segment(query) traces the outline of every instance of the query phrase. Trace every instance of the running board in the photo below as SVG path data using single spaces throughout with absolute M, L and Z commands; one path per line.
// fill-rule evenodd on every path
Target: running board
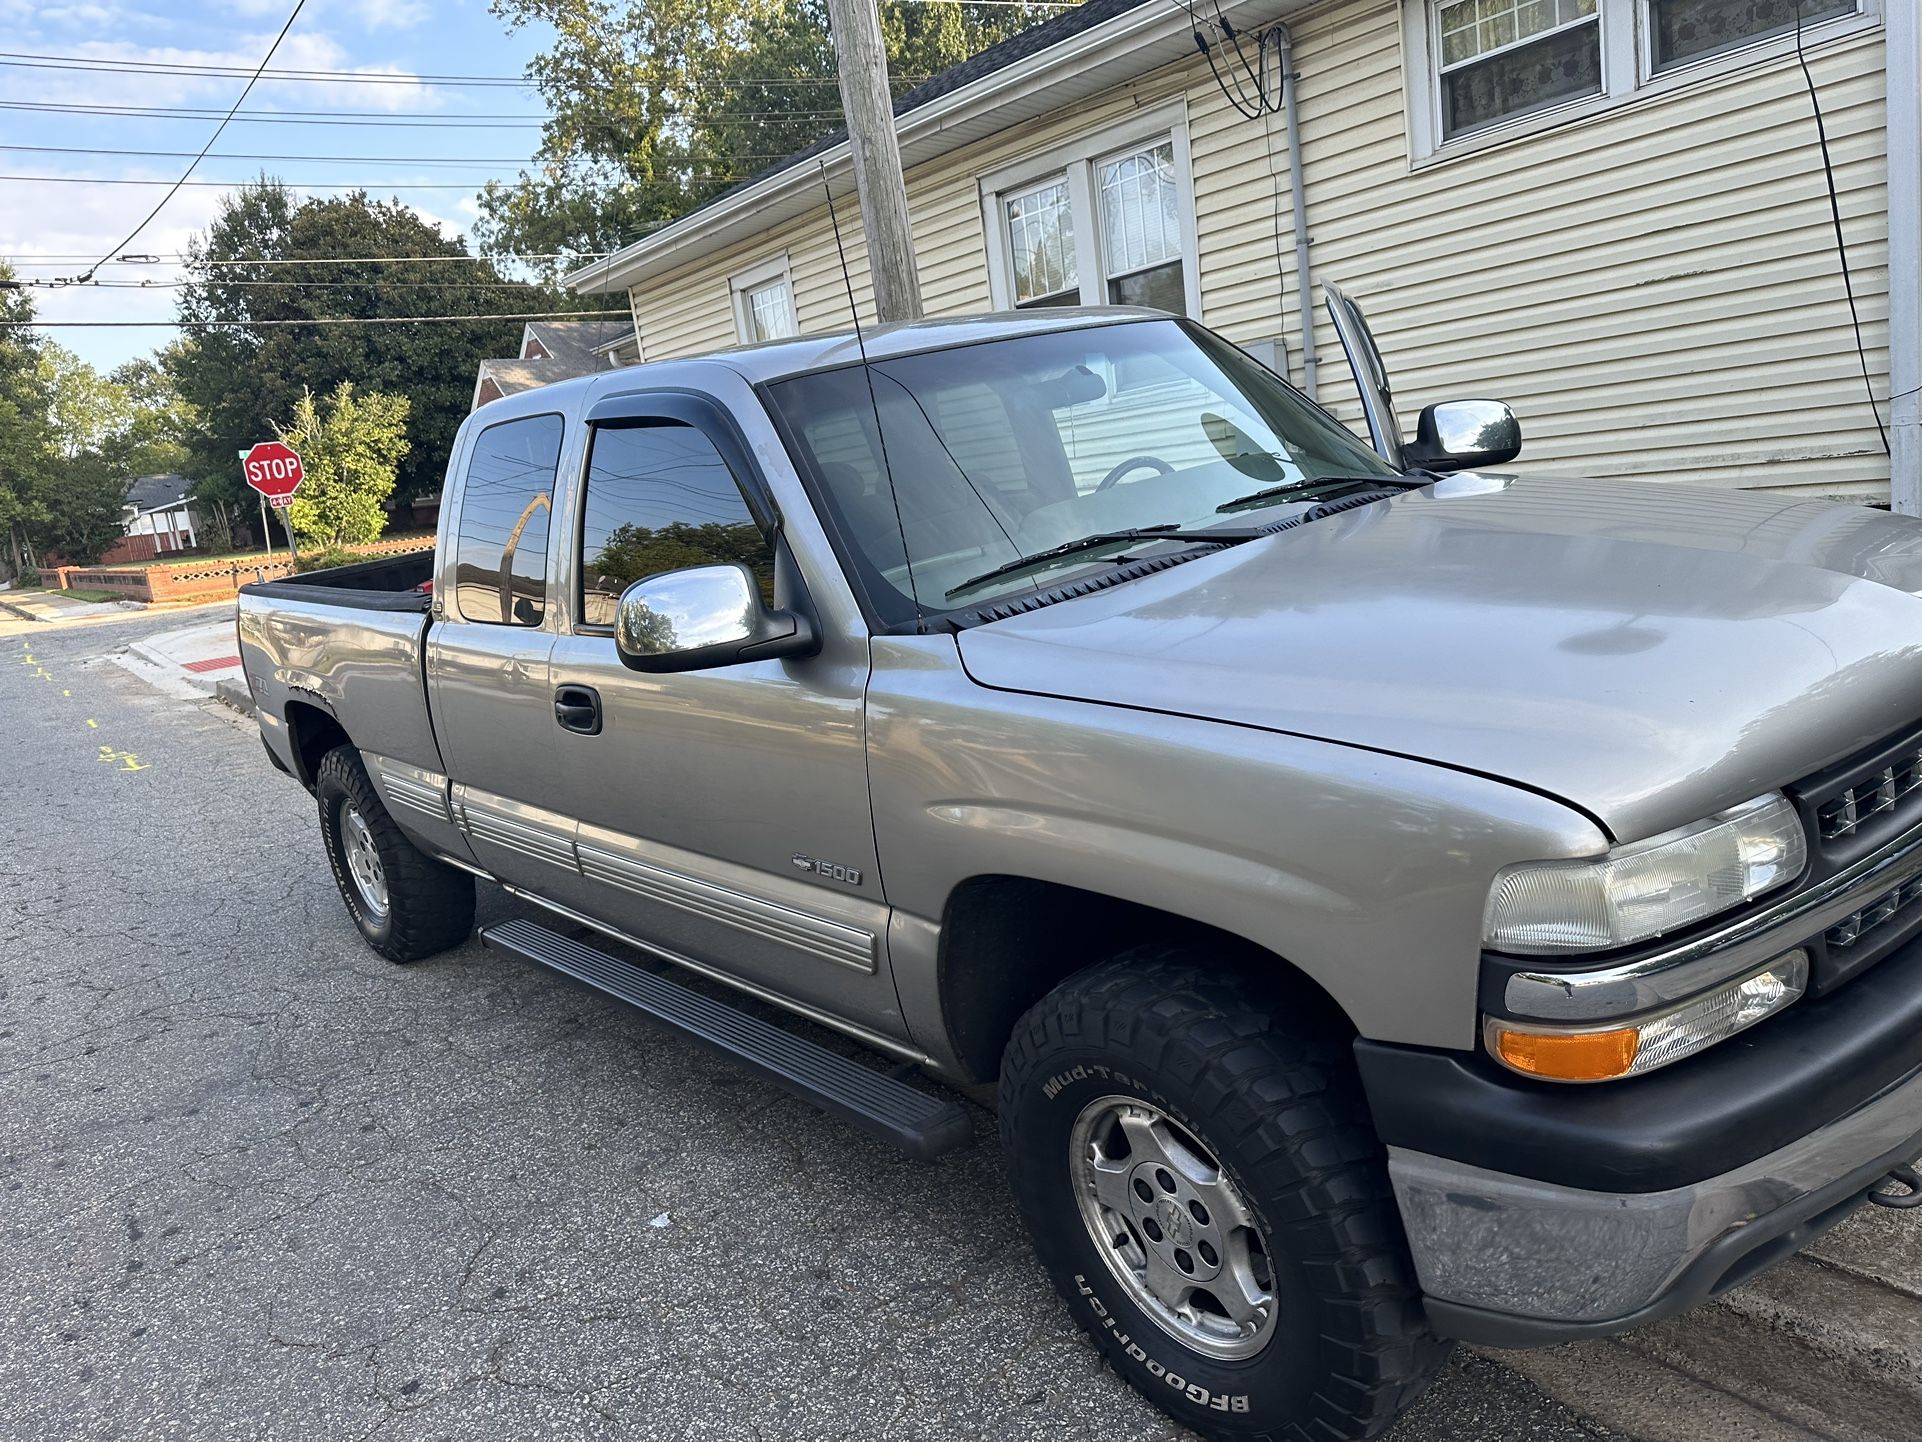
M 927 1160 L 956 1149 L 971 1140 L 973 1127 L 959 1102 L 928 1095 L 891 1076 L 768 1023 L 737 1008 L 521 917 L 482 928 L 483 945 L 539 964 L 635 1007 L 648 1017 L 733 1060 L 802 1099 L 918 1159 Z

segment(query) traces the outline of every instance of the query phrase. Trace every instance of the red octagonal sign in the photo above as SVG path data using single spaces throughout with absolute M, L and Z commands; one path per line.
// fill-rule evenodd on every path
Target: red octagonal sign
M 280 441 L 256 443 L 243 457 L 243 474 L 248 485 L 273 501 L 280 503 L 291 497 L 304 478 L 301 460 L 293 450 Z

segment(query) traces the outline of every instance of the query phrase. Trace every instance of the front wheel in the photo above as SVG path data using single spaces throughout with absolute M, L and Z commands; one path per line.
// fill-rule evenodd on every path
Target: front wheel
M 1427 1329 L 1381 1152 L 1344 1042 L 1179 948 L 1149 946 L 1071 979 L 1022 1018 L 1005 1055 L 1000 1085 L 1001 1125 L 1017 1198 L 1041 1256 L 1072 1313 L 1126 1379 L 1179 1421 L 1213 1438 L 1364 1439 L 1385 1431 L 1434 1374 L 1449 1349 Z
M 459 944 L 472 930 L 475 906 L 473 877 L 420 851 L 393 822 L 353 746 L 341 746 L 326 754 L 316 771 L 315 787 L 324 845 L 339 891 L 361 935 L 375 951 L 395 962 L 415 961 Z

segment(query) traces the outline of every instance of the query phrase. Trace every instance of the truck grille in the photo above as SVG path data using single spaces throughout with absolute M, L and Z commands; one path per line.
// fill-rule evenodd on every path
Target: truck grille
M 1827 874 L 1855 861 L 1922 822 L 1922 730 L 1913 727 L 1789 789 L 1802 814 L 1817 855 L 1816 875 Z
M 1823 842 L 1831 842 L 1853 834 L 1864 824 L 1879 815 L 1894 812 L 1900 801 L 1922 785 L 1922 747 L 1918 747 L 1819 804 L 1816 809 L 1819 836 Z
M 1824 935 L 1827 946 L 1832 950 L 1846 950 L 1865 940 L 1873 932 L 1899 917 L 1913 920 L 1915 915 L 1914 904 L 1922 899 L 1922 877 L 1917 877 L 1889 891 L 1863 908 L 1829 927 Z

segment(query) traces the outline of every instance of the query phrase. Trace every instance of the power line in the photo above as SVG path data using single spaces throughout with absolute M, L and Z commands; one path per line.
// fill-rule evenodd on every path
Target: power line
M 160 212 L 182 185 L 186 184 L 199 160 L 204 158 L 253 88 L 304 7 L 305 0 L 296 0 L 293 9 L 233 105 L 209 137 L 205 145 L 174 186 L 156 204 L 144 219 L 119 243 L 109 248 L 104 256 L 77 279 L 82 282 L 91 280 L 100 263 L 123 251 Z
M 523 77 L 422 74 L 418 73 L 321 70 L 267 70 L 261 77 L 269 82 L 308 82 L 413 86 L 430 85 L 454 88 L 536 88 L 539 82 Z M 193 65 L 165 62 L 108 60 L 89 57 L 47 55 L 19 52 L 0 52 L 0 66 L 199 78 L 218 78 L 251 73 L 244 67 L 209 64 Z M 750 84 L 784 87 L 838 87 L 838 77 L 744 76 L 720 76 L 717 82 L 729 86 Z M 574 86 L 578 89 L 609 90 L 639 88 L 605 83 Z M 891 78 L 902 83 L 919 83 L 933 76 L 901 74 Z
M 383 156 L 363 155 L 297 155 L 269 153 L 200 152 L 199 159 L 281 163 L 295 162 L 362 163 L 446 167 L 480 167 L 523 166 L 536 163 L 532 157 Z M 192 157 L 194 152 L 67 146 L 0 144 L 0 151 L 53 154 L 175 159 Z M 780 160 L 789 158 L 791 151 L 778 154 L 730 154 L 729 160 Z M 662 165 L 672 165 L 674 161 L 663 158 Z
M 311 191 L 439 190 L 473 192 L 489 178 L 478 178 L 463 182 L 432 182 L 390 178 L 346 182 L 305 180 L 281 182 L 289 189 Z M 0 175 L 0 182 L 14 182 L 130 186 L 208 187 L 238 189 L 255 182 L 251 180 L 186 180 L 177 182 L 155 179 L 86 176 Z M 624 193 L 651 186 L 716 183 L 733 184 L 753 177 L 704 173 L 625 182 L 612 193 Z
M 498 321 L 632 319 L 630 312 L 623 311 L 478 314 L 450 316 L 366 317 L 325 317 L 287 320 L 277 319 L 240 321 L 207 320 L 195 321 L 0 321 L 0 329 L 134 328 L 205 329 L 248 329 L 256 327 L 468 323 Z
M 498 256 L 460 254 L 454 255 L 363 256 L 302 258 L 212 259 L 198 261 L 200 265 L 226 267 L 289 265 L 312 266 L 382 263 L 495 263 L 503 261 L 561 260 L 578 263 L 606 258 L 619 252 L 556 252 L 510 254 Z M 152 264 L 182 264 L 194 258 L 177 252 L 169 256 L 144 257 L 137 260 L 124 257 L 103 264 L 147 265 Z M 45 256 L 11 262 L 16 266 L 38 266 L 63 261 L 83 260 L 85 256 Z M 640 229 L 644 232 L 672 222 L 663 221 Z
M 235 124 L 279 124 L 364 126 L 393 128 L 507 129 L 540 127 L 554 117 L 536 114 L 482 113 L 455 117 L 431 116 L 429 112 L 392 112 L 369 118 L 367 111 L 295 111 L 242 111 L 233 118 Z M 0 101 L 0 110 L 66 114 L 105 119 L 157 118 L 162 119 L 218 119 L 220 110 L 190 107 L 101 105 L 22 101 Z

